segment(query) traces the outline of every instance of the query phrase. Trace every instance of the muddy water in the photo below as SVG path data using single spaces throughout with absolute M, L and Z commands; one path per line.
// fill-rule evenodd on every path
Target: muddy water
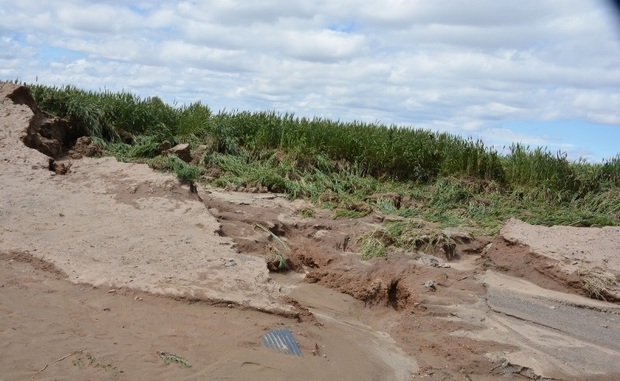
M 303 283 L 303 275 L 297 274 L 286 275 L 272 274 L 272 276 L 279 284 L 283 285 L 282 291 L 310 310 L 316 317 L 319 322 L 323 321 L 337 324 L 348 336 L 356 341 L 362 350 L 368 351 L 371 356 L 380 360 L 392 369 L 396 380 L 411 380 L 411 374 L 420 370 L 415 359 L 408 355 L 400 348 L 389 334 L 375 329 L 366 323 L 362 318 L 363 306 L 361 302 L 350 296 L 316 284 Z

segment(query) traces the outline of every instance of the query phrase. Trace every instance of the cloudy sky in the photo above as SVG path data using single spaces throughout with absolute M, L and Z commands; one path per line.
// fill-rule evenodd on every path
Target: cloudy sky
M 499 148 L 514 142 L 568 152 L 570 159 L 583 157 L 596 162 L 620 153 L 620 18 L 605 0 L 260 0 L 165 1 L 161 0 L 46 0 L 0 0 L 0 79 L 59 85 L 71 84 L 86 89 L 126 90 L 142 96 L 158 96 L 168 102 L 179 104 L 200 101 L 215 110 L 269 110 L 309 117 L 318 116 L 346 121 L 357 120 L 432 129 L 480 139 Z

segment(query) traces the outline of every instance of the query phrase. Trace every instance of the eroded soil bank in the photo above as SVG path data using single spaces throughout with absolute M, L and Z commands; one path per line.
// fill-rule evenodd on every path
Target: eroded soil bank
M 120 163 L 113 158 L 79 157 L 96 155 L 79 130 L 38 110 L 25 88 L 3 83 L 0 98 L 0 379 L 245 379 L 440 380 L 545 379 L 619 379 L 620 308 L 616 305 L 620 229 L 544 228 L 509 220 L 499 237 L 471 240 L 460 234 L 456 261 L 423 253 L 390 253 L 387 258 L 360 262 L 358 238 L 387 217 L 376 213 L 356 220 L 333 219 L 330 212 L 317 209 L 311 219 L 300 212 L 312 205 L 273 194 L 228 192 L 201 186 L 196 195 L 170 175 L 155 172 L 144 165 Z M 301 359 L 263 347 L 260 338 L 266 331 L 289 327 L 303 352 Z M 160 353 L 175 354 L 192 364 L 165 363 Z M 280 272 L 276 252 L 284 256 L 291 271 Z M 91 154 L 74 155 L 84 149 Z

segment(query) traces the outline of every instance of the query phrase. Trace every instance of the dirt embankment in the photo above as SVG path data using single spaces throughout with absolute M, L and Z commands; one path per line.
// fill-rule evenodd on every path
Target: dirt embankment
M 618 250 L 620 246 L 620 228 L 615 227 L 593 228 L 580 228 L 561 226 L 548 227 L 531 225 L 512 218 L 505 225 L 499 235 L 485 253 L 485 264 L 493 268 L 527 280 L 544 288 L 569 293 L 573 293 L 611 302 L 620 302 L 620 256 Z
M 455 260 L 420 252 L 392 252 L 385 258 L 360 261 L 359 238 L 376 228 L 386 217 L 376 212 L 362 219 L 333 219 L 330 211 L 317 209 L 302 200 L 290 201 L 278 194 L 229 192 L 202 186 L 194 193 L 171 176 L 154 172 L 145 165 L 119 163 L 112 158 L 90 158 L 98 153 L 80 129 L 40 111 L 25 88 L 5 83 L 0 89 L 0 315 L 0 374 L 10 379 L 62 377 L 112 379 L 283 379 L 404 380 L 423 378 L 431 380 L 492 380 L 505 377 L 540 379 L 613 379 L 620 371 L 614 359 L 620 352 L 620 308 L 609 301 L 617 300 L 619 229 L 538 228 L 518 221 L 509 221 L 498 238 L 473 240 L 456 233 Z M 260 336 L 268 330 L 289 327 L 305 355 L 294 359 L 261 346 Z M 193 365 L 165 364 L 160 353 L 175 353 Z M 301 211 L 314 208 L 314 217 L 305 217 Z

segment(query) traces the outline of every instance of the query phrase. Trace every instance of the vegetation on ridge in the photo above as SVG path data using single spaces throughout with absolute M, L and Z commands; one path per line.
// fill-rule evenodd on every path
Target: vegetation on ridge
M 101 147 L 121 160 L 144 161 L 158 168 L 172 170 L 184 181 L 205 179 L 219 186 L 237 189 L 267 190 L 287 193 L 291 198 L 304 197 L 336 210 L 335 217 L 359 217 L 375 210 L 405 218 L 420 218 L 447 227 L 469 226 L 478 234 L 494 234 L 507 217 L 517 217 L 532 223 L 586 226 L 620 224 L 620 155 L 599 164 L 569 161 L 565 153 L 553 153 L 541 148 L 532 149 L 520 144 L 513 144 L 504 156 L 482 142 L 453 135 L 417 129 L 358 122 L 344 122 L 318 118 L 309 119 L 271 112 L 213 112 L 201 102 L 178 107 L 165 104 L 158 97 L 142 98 L 128 93 L 92 92 L 70 87 L 51 87 L 43 85 L 30 85 L 39 108 L 84 126 Z M 193 150 L 202 149 L 200 161 L 192 165 L 173 158 L 160 156 L 163 146 L 188 142 Z

